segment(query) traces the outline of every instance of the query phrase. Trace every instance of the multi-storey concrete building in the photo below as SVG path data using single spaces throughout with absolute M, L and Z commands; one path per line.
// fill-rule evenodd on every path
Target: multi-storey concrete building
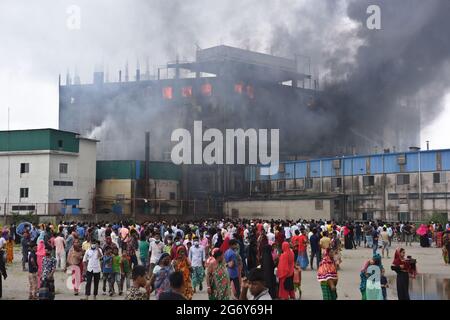
M 95 194 L 96 157 L 96 145 L 97 141 L 84 138 L 75 133 L 50 129 L 0 131 L 0 198 L 2 214 L 21 214 L 28 213 L 39 214 L 92 213 Z

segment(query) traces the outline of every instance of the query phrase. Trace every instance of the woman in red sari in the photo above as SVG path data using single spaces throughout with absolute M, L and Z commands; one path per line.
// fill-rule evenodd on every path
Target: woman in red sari
M 406 253 L 404 248 L 398 248 L 395 253 L 394 260 L 392 264 L 391 269 L 397 273 L 397 278 L 396 282 L 398 299 L 401 300 L 410 300 L 409 291 L 409 276 L 415 277 L 416 273 L 415 260 L 407 258 L 405 258 Z
M 278 265 L 277 270 L 277 275 L 279 279 L 279 293 L 278 295 L 280 299 L 285 300 L 290 298 L 295 299 L 295 293 L 293 285 L 294 263 L 294 254 L 290 247 L 288 242 L 283 242 L 282 247 L 283 252 L 280 256 Z M 288 278 L 292 279 L 292 281 L 288 280 L 292 284 L 291 288 L 287 289 L 285 287 L 285 283 Z

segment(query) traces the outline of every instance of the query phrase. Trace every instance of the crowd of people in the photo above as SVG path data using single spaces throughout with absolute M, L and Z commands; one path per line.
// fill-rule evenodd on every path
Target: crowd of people
M 342 250 L 353 250 L 359 247 L 371 248 L 373 255 L 362 267 L 360 274 L 361 299 L 374 300 L 387 299 L 388 283 L 384 275 L 383 258 L 390 258 L 390 248 L 395 240 L 400 247 L 395 251 L 391 268 L 397 275 L 397 297 L 402 300 L 409 299 L 408 289 L 410 277 L 414 277 L 417 272 L 415 260 L 405 254 L 405 248 L 417 239 L 424 248 L 434 243 L 443 250 L 444 263 L 449 264 L 450 240 L 450 226 L 433 223 L 416 228 L 413 223 L 349 222 L 302 220 L 297 221 L 231 220 L 223 219 L 185 222 L 172 222 L 160 221 L 138 224 L 125 221 L 114 223 L 103 223 L 61 222 L 57 224 L 26 225 L 4 227 L 0 239 L 0 271 L 3 278 L 7 277 L 6 266 L 13 261 L 14 243 L 20 243 L 22 254 L 21 258 L 23 271 L 28 273 L 29 287 L 29 299 L 54 299 L 55 293 L 54 273 L 58 270 L 71 271 L 73 292 L 76 296 L 80 294 L 80 283 L 85 282 L 84 299 L 97 298 L 100 288 L 103 295 L 113 296 L 118 295 L 131 300 L 147 300 L 152 294 L 158 300 L 175 299 L 191 300 L 196 292 L 206 290 L 209 300 L 247 300 L 249 296 L 256 300 L 281 299 L 301 299 L 302 272 L 308 269 L 316 271 L 316 275 L 324 300 L 337 300 L 338 275 L 342 261 Z

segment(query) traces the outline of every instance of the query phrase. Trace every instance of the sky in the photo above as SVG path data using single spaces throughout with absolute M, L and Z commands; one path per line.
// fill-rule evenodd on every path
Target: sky
M 220 44 L 225 44 L 263 52 L 288 56 L 293 47 L 299 52 L 312 58 L 314 75 L 322 79 L 333 80 L 334 75 L 329 57 L 336 57 L 338 65 L 348 65 L 354 63 L 358 50 L 364 43 L 359 30 L 361 24 L 349 18 L 348 8 L 352 4 L 352 0 L 273 0 L 267 1 L 245 0 L 241 1 L 197 0 L 188 1 L 172 0 L 133 0 L 127 1 L 81 0 L 1 0 L 0 5 L 0 129 L 58 128 L 58 74 L 64 81 L 67 70 L 73 75 L 75 71 L 80 75 L 82 83 L 91 83 L 93 70 L 103 69 L 112 81 L 117 80 L 118 72 L 128 61 L 131 76 L 138 60 L 143 70 L 148 59 L 151 73 L 157 65 L 162 65 L 178 56 L 183 60 L 193 60 L 196 47 L 204 48 Z M 432 149 L 450 148 L 450 88 L 444 88 L 438 112 L 425 123 L 421 132 L 421 146 L 424 150 L 428 139 Z M 415 30 L 414 25 L 421 26 L 421 17 L 427 18 L 427 7 L 420 8 L 404 26 Z

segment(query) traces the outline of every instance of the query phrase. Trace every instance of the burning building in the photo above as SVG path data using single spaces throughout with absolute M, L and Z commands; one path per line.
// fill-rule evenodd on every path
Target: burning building
M 419 142 L 420 114 L 408 112 L 409 118 L 395 126 L 375 127 L 348 125 L 339 116 L 342 101 L 333 102 L 334 96 L 319 90 L 319 80 L 313 78 L 309 72 L 302 70 L 299 56 L 289 59 L 222 45 L 197 51 L 195 61 L 189 62 L 178 60 L 158 69 L 154 76 L 136 69 L 134 81 L 129 81 L 129 71 L 127 66 L 122 80 L 122 69 L 116 82 L 106 82 L 103 72 L 95 72 L 93 84 L 82 84 L 67 77 L 66 84 L 59 87 L 59 123 L 60 129 L 72 131 L 100 140 L 98 147 L 98 160 L 132 160 L 144 158 L 144 132 L 150 131 L 150 161 L 170 161 L 171 133 L 178 128 L 192 129 L 194 121 L 201 120 L 205 128 L 217 128 L 223 132 L 227 129 L 280 129 L 280 160 L 295 160 L 313 156 L 334 156 L 341 154 L 372 152 L 374 147 L 384 148 L 395 146 L 402 150 Z M 246 193 L 244 165 L 187 165 L 182 168 L 180 197 L 186 199 L 219 199 L 240 197 Z M 198 204 L 196 210 L 207 214 L 211 209 Z M 222 207 L 216 206 L 214 212 L 222 212 Z

